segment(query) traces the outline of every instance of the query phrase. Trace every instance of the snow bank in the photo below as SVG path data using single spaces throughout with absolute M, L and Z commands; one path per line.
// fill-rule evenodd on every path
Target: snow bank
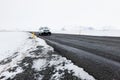
M 32 39 L 32 35 L 30 33 L 24 32 L 0 32 L 1 39 L 0 40 L 0 76 L 7 76 L 3 79 L 0 80 L 4 80 L 9 78 L 9 77 L 13 78 L 15 75 L 24 71 L 19 65 L 18 67 L 19 62 L 23 60 L 25 57 L 29 56 L 29 52 L 32 50 L 36 49 L 36 46 L 40 45 L 41 46 L 42 46 L 47 49 L 48 48 L 50 47 L 45 43 L 45 41 L 39 38 L 35 39 L 37 40 Z M 12 71 L 15 67 L 16 70 L 14 72 Z M 50 48 L 51 51 L 54 48 Z
M 36 37 L 37 38 L 33 39 L 31 34 L 30 33 L 20 32 L 1 32 L 0 37 L 1 35 L 2 39 L 0 39 L 0 51 L 1 49 L 0 58 L 0 79 L 2 80 L 11 79 L 15 80 L 19 78 L 19 79 L 24 80 L 27 76 L 28 80 L 29 78 L 32 80 L 43 80 L 44 77 L 46 80 L 59 80 L 62 78 L 67 74 L 69 75 L 66 77 L 72 76 L 76 78 L 88 80 L 95 80 L 93 76 L 89 75 L 88 73 L 84 71 L 84 69 L 79 67 L 75 65 L 69 60 L 66 59 L 66 58 L 54 53 L 54 49 L 48 45 L 46 43 L 44 40 Z M 51 74 L 49 75 L 50 77 L 51 78 L 47 79 L 46 78 L 46 72 L 49 73 L 49 70 Z M 28 72 L 28 73 L 26 72 L 27 70 Z M 47 75 L 48 77 L 48 73 Z
M 50 69 L 51 71 L 51 73 L 54 72 L 54 75 L 53 73 L 50 80 L 61 80 L 62 77 L 68 74 L 64 74 L 67 73 L 72 76 L 76 76 L 80 79 L 85 80 L 95 80 L 93 76 L 89 75 L 88 73 L 84 71 L 84 69 L 79 67 L 75 65 L 69 60 L 68 60 L 64 57 L 59 56 L 61 55 L 57 55 L 53 54 L 55 55 L 51 55 L 51 59 L 49 56 L 49 59 L 45 58 L 40 59 L 36 60 L 33 61 L 33 66 L 31 67 L 37 71 L 47 70 L 45 69 L 47 68 L 53 68 L 53 71 Z M 65 77 L 64 78 L 65 80 Z

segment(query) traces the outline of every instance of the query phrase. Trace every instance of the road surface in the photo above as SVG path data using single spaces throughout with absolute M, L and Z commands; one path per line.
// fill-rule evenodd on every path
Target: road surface
M 39 36 L 38 33 L 35 34 L 41 38 L 45 39 L 47 43 L 53 47 L 54 47 L 55 51 L 56 51 L 63 56 L 64 56 L 71 60 L 77 65 L 80 67 L 84 68 L 84 70 L 88 72 L 88 73 L 92 75 L 98 80 L 120 80 L 120 37 L 102 37 L 92 36 L 76 35 L 58 34 L 53 34 L 50 36 Z

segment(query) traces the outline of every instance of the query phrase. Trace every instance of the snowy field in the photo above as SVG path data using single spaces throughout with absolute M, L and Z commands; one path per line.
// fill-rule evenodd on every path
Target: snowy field
M 19 50 L 20 46 L 22 46 L 24 41 L 26 40 L 28 36 L 27 37 L 26 33 L 18 32 L 0 32 L 0 38 L 1 36 L 0 41 L 0 60 L 1 60 L 11 55 L 15 52 L 17 51 L 15 50 Z
M 51 28 L 51 31 L 54 33 L 60 33 L 64 34 L 62 33 L 67 34 L 71 34 L 84 35 L 97 36 L 109 36 L 116 37 L 120 37 L 120 29 L 116 30 L 118 29 L 108 29 L 110 28 L 106 29 L 103 28 L 99 29 L 95 29 L 91 27 L 86 27 L 72 26 L 67 26 L 69 27 L 59 28 L 55 29 L 57 28 Z
M 47 45 L 45 41 L 41 39 L 36 37 L 37 38 L 33 39 L 31 34 L 26 32 L 0 32 L 1 39 L 0 40 L 0 80 L 5 80 L 9 79 L 9 80 L 13 79 L 22 80 L 58 80 L 67 79 L 67 80 L 70 78 L 76 80 L 82 79 L 83 80 L 95 80 L 93 76 L 89 75 L 88 73 L 84 71 L 84 69 L 79 67 L 75 65 L 69 60 L 66 59 L 66 58 L 59 55 L 55 52 L 54 53 L 54 49 L 48 45 Z

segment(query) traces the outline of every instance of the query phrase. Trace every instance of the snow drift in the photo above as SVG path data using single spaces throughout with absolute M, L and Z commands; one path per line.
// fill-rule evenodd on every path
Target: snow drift
M 54 49 L 48 45 L 47 45 L 45 41 L 41 39 L 36 37 L 37 38 L 33 39 L 31 34 L 30 33 L 20 32 L 0 32 L 0 37 L 1 35 L 2 39 L 0 39 L 0 60 L 0 79 L 3 80 L 9 79 L 9 80 L 13 79 L 22 80 L 55 80 L 68 79 L 70 78 L 76 80 L 81 79 L 90 80 L 94 80 L 93 76 L 90 75 L 81 68 L 75 65 L 69 60 L 66 59 L 66 58 L 59 55 L 55 52 L 54 53 Z

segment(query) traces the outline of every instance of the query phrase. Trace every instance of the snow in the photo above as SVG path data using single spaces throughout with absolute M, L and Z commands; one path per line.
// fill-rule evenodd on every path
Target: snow
M 47 67 L 50 67 L 55 66 L 55 68 L 54 72 L 56 72 L 53 76 L 52 74 L 51 80 L 55 80 L 53 79 L 57 80 L 61 80 L 59 79 L 64 75 L 64 71 L 67 70 L 68 70 L 68 74 L 69 73 L 72 71 L 74 76 L 76 76 L 81 79 L 84 80 L 84 79 L 87 80 L 96 80 L 92 77 L 94 76 L 91 76 L 86 72 L 82 69 L 84 68 L 81 68 L 75 65 L 69 60 L 68 60 L 64 57 L 59 56 L 61 55 L 55 55 L 55 54 L 50 57 L 53 57 L 49 60 L 45 59 L 47 58 L 43 59 L 39 59 L 34 61 L 33 63 L 34 63 L 32 67 L 33 68 L 37 70 L 38 71 L 43 70 Z M 62 71 L 63 71 L 60 75 L 59 73 L 60 69 Z
M 34 68 L 38 71 L 42 69 L 41 68 L 45 67 L 46 64 L 46 60 L 44 59 L 37 59 L 39 60 L 35 60 L 34 59 L 32 68 Z
M 56 67 L 56 69 L 57 71 L 62 70 L 68 70 L 70 73 L 70 71 L 74 72 L 73 76 L 74 75 L 84 80 L 84 79 L 89 80 L 94 80 L 94 78 L 88 74 L 88 73 L 83 70 L 83 68 L 81 68 L 75 65 L 69 60 L 68 60 L 64 57 L 60 57 L 59 55 L 60 58 L 56 61 L 53 59 L 50 63 L 50 65 L 60 65 Z M 55 76 L 62 77 L 59 75 L 61 74 L 56 74 L 58 73 L 54 74 L 53 78 Z M 66 63 L 64 65 L 64 67 L 62 63 Z M 57 57 L 58 57 L 58 56 L 57 55 Z M 56 77 L 56 78 L 57 78 L 58 77 Z
M 75 26 L 66 26 L 68 27 L 58 28 L 51 28 L 51 31 L 54 33 L 69 34 L 74 34 L 81 35 L 85 35 L 98 36 L 107 36 L 120 37 L 120 29 L 110 29 L 112 28 L 108 29 L 110 28 L 106 29 L 102 28 L 99 29 L 91 27 Z
M 68 73 L 73 73 L 74 76 L 76 76 L 81 79 L 91 80 L 95 80 L 93 76 L 89 75 L 84 69 L 79 67 L 75 65 L 69 60 L 68 60 L 64 57 L 61 56 L 57 54 L 53 54 L 54 50 L 51 46 L 47 45 L 45 41 L 42 39 L 35 37 L 35 40 L 30 33 L 24 32 L 0 32 L 1 39 L 0 40 L 0 52 L 1 50 L 0 57 L 0 78 L 3 77 L 1 80 L 5 80 L 9 78 L 12 79 L 18 74 L 23 73 L 24 73 L 25 69 L 29 69 L 28 68 L 32 69 L 39 73 L 40 71 L 44 70 L 49 67 L 49 68 L 53 68 L 51 67 L 54 66 L 54 71 L 53 69 L 54 74 L 52 75 L 51 76 L 51 80 L 58 80 L 65 74 L 65 70 L 68 70 Z M 43 80 L 42 79 L 44 76 L 45 75 L 40 75 L 36 78 L 39 80 Z M 27 61 L 26 57 L 27 58 L 31 58 L 32 62 Z M 60 75 L 59 72 L 61 69 L 62 71 L 62 73 Z M 31 68 L 30 67 L 31 64 L 34 64 L 31 67 Z M 21 66 L 22 65 L 24 66 Z
M 13 78 L 16 74 L 20 73 L 24 70 L 20 67 L 19 67 L 15 70 L 17 71 L 11 72 L 7 71 L 2 74 L 1 76 L 8 75 L 2 80 L 6 80 L 10 77 Z
M 10 76 L 13 77 L 17 74 L 22 72 L 23 70 L 22 68 L 18 67 L 18 65 L 17 64 L 26 57 L 29 56 L 29 51 L 27 50 L 32 49 L 36 48 L 35 47 L 35 45 L 38 45 L 44 46 L 44 48 L 48 47 L 48 46 L 45 42 L 45 41 L 41 39 L 37 39 L 35 40 L 37 41 L 30 39 L 29 39 L 31 36 L 31 34 L 26 32 L 0 32 L 1 39 L 0 40 L 0 45 L 1 43 L 0 48 L 0 61 L 2 64 L 2 61 L 4 65 L 0 65 L 0 76 L 6 75 L 6 77 L 2 80 L 9 78 Z M 6 70 L 11 69 L 15 67 L 17 67 L 16 71 L 14 72 L 9 72 Z M 10 62 L 5 64 L 4 62 L 10 61 L 8 60 L 12 60 Z M 36 44 L 36 41 L 39 43 Z M 25 65 L 27 65 L 26 63 Z
M 24 42 L 27 36 L 26 33 L 20 32 L 0 32 L 0 60 L 1 60 L 7 57 L 8 56 L 9 56 L 15 52 L 15 50 L 19 49 L 19 46 L 23 45 L 22 44 L 22 42 Z
M 120 30 L 83 30 L 85 31 L 81 31 L 82 36 L 83 35 L 87 35 L 98 36 L 107 36 L 116 37 L 120 37 Z
M 74 75 L 76 75 L 83 79 L 88 79 L 93 80 L 93 77 L 92 76 L 88 76 L 89 74 L 84 71 L 83 68 L 79 68 L 79 67 L 74 65 L 74 63 L 73 65 L 72 63 L 67 65 L 64 67 L 69 69 L 67 70 L 73 70 L 74 73 L 75 71 Z

